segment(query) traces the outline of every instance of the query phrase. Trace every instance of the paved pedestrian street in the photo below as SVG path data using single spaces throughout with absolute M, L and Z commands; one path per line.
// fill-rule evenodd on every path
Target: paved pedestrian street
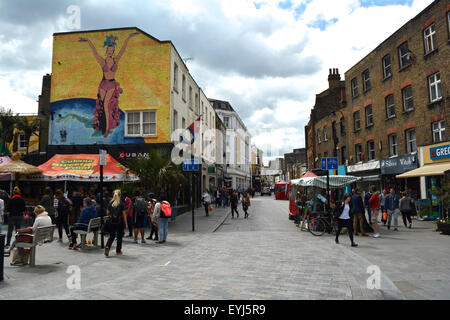
M 210 217 L 206 217 L 203 209 L 196 210 L 196 231 L 192 232 L 192 217 L 190 213 L 179 216 L 176 221 L 170 223 L 167 243 L 161 245 L 149 240 L 144 244 L 132 244 L 130 238 L 124 238 L 124 256 L 116 256 L 114 246 L 108 259 L 100 248 L 90 247 L 83 251 L 72 251 L 67 249 L 67 240 L 62 244 L 55 242 L 37 248 L 36 268 L 9 266 L 10 258 L 5 258 L 5 279 L 0 285 L 0 299 L 150 299 L 205 300 L 216 299 L 281 300 L 326 299 L 348 300 L 417 299 L 450 299 L 450 276 L 447 271 L 450 264 L 450 237 L 434 232 L 435 223 L 414 220 L 412 229 L 399 228 L 398 233 L 381 226 L 381 239 L 356 237 L 358 248 L 352 248 L 346 233 L 341 236 L 339 245 L 335 244 L 333 236 L 326 234 L 320 237 L 315 237 L 307 231 L 301 231 L 288 217 L 288 202 L 257 196 L 252 200 L 249 219 L 245 219 L 241 206 L 239 219 L 231 219 L 231 209 L 214 209 Z M 366 269 L 374 264 L 381 269 L 380 289 L 369 289 L 366 282 L 371 275 Z M 81 289 L 69 289 L 67 283 L 73 275 L 67 272 L 69 266 L 79 266 L 81 277 Z

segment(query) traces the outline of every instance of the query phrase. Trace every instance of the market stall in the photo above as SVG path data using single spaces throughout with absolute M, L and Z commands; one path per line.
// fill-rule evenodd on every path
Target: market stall
M 291 186 L 289 192 L 289 220 L 294 220 L 296 215 L 300 214 L 299 209 L 299 208 L 296 203 L 296 199 L 298 194 L 298 187 L 293 188 L 292 186 L 292 182 L 290 182 Z M 317 177 L 317 175 L 310 171 L 307 171 L 302 177 L 302 178 L 311 177 Z
M 287 182 L 283 180 L 275 184 L 275 190 L 274 188 L 275 198 L 277 200 L 288 200 L 288 197 L 291 184 L 290 182 Z

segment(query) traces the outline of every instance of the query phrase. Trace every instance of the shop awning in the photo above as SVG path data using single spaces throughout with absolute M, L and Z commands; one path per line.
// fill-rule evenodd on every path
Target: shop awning
M 450 171 L 450 163 L 448 162 L 446 163 L 439 163 L 426 165 L 424 166 L 407 172 L 396 176 L 396 178 L 411 178 L 425 176 L 435 176 L 444 175 L 446 171 Z
M 310 187 L 318 187 L 323 189 L 327 188 L 327 176 L 319 176 L 317 177 L 310 177 L 297 179 L 291 181 L 293 186 Z M 353 176 L 332 175 L 334 176 L 329 176 L 329 187 L 333 189 L 336 188 L 343 188 L 346 186 L 361 180 L 361 178 Z
M 100 181 L 100 171 L 99 154 L 57 154 L 45 163 L 38 167 L 44 172 L 40 175 L 29 175 L 21 177 L 21 180 L 36 181 L 71 181 L 94 182 Z M 107 165 L 103 167 L 103 178 L 105 182 L 134 181 L 138 181 L 139 179 L 135 174 L 127 172 L 127 168 L 122 165 L 109 154 L 107 156 Z

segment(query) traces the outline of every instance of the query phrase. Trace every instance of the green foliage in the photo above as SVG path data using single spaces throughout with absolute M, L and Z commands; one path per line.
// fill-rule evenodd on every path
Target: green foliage
M 5 109 L 0 106 L 0 128 L 1 152 L 2 155 L 8 155 L 8 151 L 6 145 L 12 142 L 14 138 L 14 130 L 16 126 L 17 120 L 19 117 L 16 115 L 14 115 L 11 109 Z
M 140 179 L 139 187 L 146 193 L 152 192 L 159 195 L 162 188 L 165 191 L 169 201 L 173 201 L 175 199 L 175 195 L 179 185 L 185 183 L 187 179 L 185 174 L 182 170 L 180 165 L 175 165 L 167 155 L 163 155 L 156 150 L 151 150 L 148 157 L 143 157 L 141 156 L 128 164 L 129 170 L 137 174 Z

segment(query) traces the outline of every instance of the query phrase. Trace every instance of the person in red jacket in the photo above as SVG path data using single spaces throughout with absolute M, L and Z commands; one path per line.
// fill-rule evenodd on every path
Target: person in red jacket
M 376 187 L 375 186 L 371 186 L 371 191 L 372 195 L 369 200 L 370 209 L 372 213 L 372 217 L 374 218 L 375 228 L 375 232 L 374 237 L 376 238 L 380 237 L 379 230 L 378 217 L 380 210 L 380 204 L 381 204 L 379 192 L 376 191 Z

